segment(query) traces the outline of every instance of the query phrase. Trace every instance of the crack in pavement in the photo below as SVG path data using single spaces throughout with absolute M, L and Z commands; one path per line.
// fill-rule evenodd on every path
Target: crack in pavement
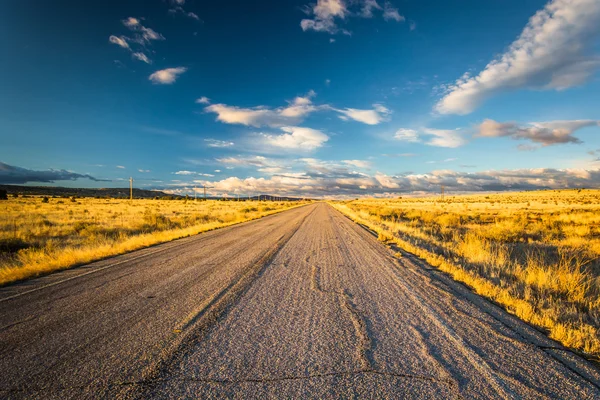
M 317 292 L 334 297 L 340 302 L 340 306 L 348 312 L 351 321 L 354 327 L 356 335 L 359 341 L 357 348 L 357 352 L 358 358 L 363 370 L 374 370 L 374 363 L 372 353 L 373 343 L 368 330 L 368 323 L 352 301 L 352 295 L 346 290 L 327 290 L 323 289 L 320 279 L 320 268 L 313 264 L 311 272 L 311 289 Z
M 126 387 L 153 386 L 160 383 L 177 382 L 193 382 L 214 384 L 233 385 L 248 383 L 268 383 L 288 381 L 299 381 L 317 378 L 337 377 L 363 375 L 369 374 L 393 378 L 413 379 L 423 381 L 442 383 L 455 389 L 456 383 L 451 380 L 424 375 L 389 372 L 372 369 L 357 369 L 359 370 L 320 373 L 301 375 L 286 375 L 270 378 L 223 379 L 209 378 L 174 377 L 166 378 L 144 379 L 137 381 L 112 382 L 101 386 L 104 387 Z M 11 393 L 29 391 L 40 392 L 50 390 L 65 390 L 90 388 L 91 385 L 74 385 L 54 387 L 33 387 L 9 389 L 10 390 L 0 390 L 0 393 Z

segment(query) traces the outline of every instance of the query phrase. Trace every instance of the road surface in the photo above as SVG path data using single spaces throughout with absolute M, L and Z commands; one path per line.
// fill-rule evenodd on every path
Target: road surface
M 294 398 L 600 398 L 600 374 L 595 367 L 410 255 L 398 259 L 369 233 L 324 203 L 300 207 L 255 221 L 194 236 L 0 289 L 0 398 L 10 398 Z

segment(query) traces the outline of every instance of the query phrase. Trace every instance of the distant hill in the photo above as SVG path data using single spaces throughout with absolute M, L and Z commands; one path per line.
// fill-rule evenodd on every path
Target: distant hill
M 73 196 L 80 197 L 98 197 L 125 198 L 129 198 L 129 188 L 72 188 L 60 187 L 36 186 L 0 185 L 0 189 L 6 190 L 9 195 L 16 193 L 23 195 L 53 196 L 62 197 L 69 197 Z M 150 198 L 167 196 L 178 197 L 185 197 L 183 196 L 173 195 L 160 191 L 139 189 L 133 188 L 133 196 L 136 198 Z
M 37 196 L 76 197 L 129 198 L 129 188 L 71 188 L 61 187 L 39 186 L 0 185 L 0 190 L 6 190 L 9 195 L 16 194 L 22 195 Z M 159 197 L 184 198 L 185 196 L 169 194 L 158 190 L 147 190 L 133 188 L 133 198 L 152 198 Z M 304 199 L 285 196 L 276 196 L 264 195 L 251 196 L 250 200 L 275 201 L 298 201 Z M 206 197 L 212 200 L 237 200 L 237 197 Z M 248 197 L 240 197 L 240 200 L 246 200 Z M 204 197 L 199 193 L 198 200 Z M 193 198 L 193 194 L 188 197 Z

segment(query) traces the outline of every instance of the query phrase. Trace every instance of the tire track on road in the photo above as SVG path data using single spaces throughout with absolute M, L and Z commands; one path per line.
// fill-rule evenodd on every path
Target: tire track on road
M 259 278 L 271 262 L 314 212 L 316 208 L 309 212 L 285 234 L 281 236 L 274 247 L 265 253 L 254 263 L 253 267 L 243 273 L 239 278 L 225 287 L 203 304 L 189 320 L 182 325 L 180 334 L 177 339 L 172 342 L 170 346 L 163 351 L 159 360 L 142 373 L 142 380 L 138 381 L 141 386 L 150 386 L 154 383 L 164 382 L 159 376 L 167 374 L 171 366 L 177 364 L 185 356 L 187 348 L 193 348 L 193 344 L 201 341 L 210 330 L 218 321 L 226 316 L 228 312 L 240 299 L 247 291 L 257 278 Z M 121 395 L 125 398 L 146 398 L 145 393 L 138 393 L 127 391 Z

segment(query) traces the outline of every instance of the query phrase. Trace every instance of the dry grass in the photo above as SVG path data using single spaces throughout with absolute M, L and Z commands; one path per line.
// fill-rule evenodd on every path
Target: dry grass
M 433 197 L 386 200 L 380 199 L 332 202 L 335 207 L 356 221 L 368 226 L 379 234 L 380 240 L 393 242 L 472 287 L 476 292 L 497 302 L 522 319 L 548 331 L 549 336 L 569 347 L 596 357 L 600 356 L 600 190 L 564 190 L 447 197 L 445 201 Z
M 51 199 L 46 203 L 40 198 L 12 198 L 0 202 L 0 285 L 83 264 L 106 257 L 124 253 L 159 243 L 258 218 L 299 205 L 295 202 L 217 201 L 134 200 L 98 199 Z

